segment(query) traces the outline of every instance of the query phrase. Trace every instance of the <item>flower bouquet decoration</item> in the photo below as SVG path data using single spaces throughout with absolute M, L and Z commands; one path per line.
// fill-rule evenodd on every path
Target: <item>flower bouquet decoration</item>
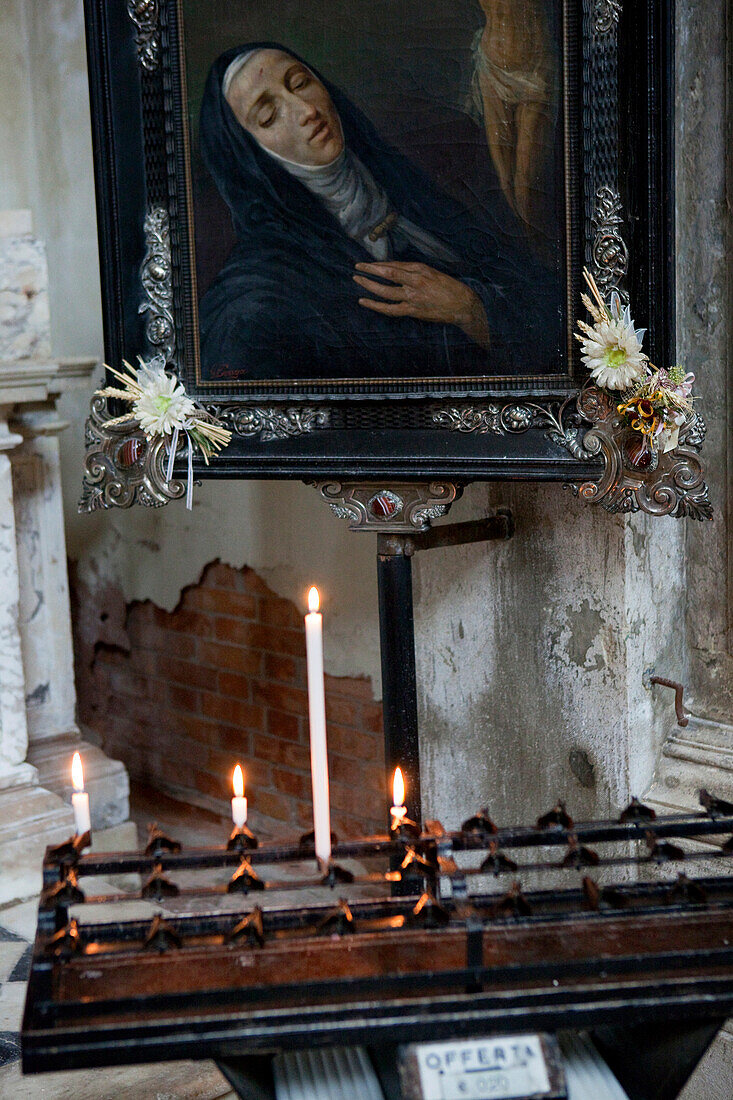
M 641 347 L 646 330 L 634 328 L 629 305 L 622 309 L 620 297 L 616 291 L 612 292 L 609 306 L 604 300 L 592 275 L 585 268 L 584 277 L 593 297 L 582 294 L 582 300 L 593 320 L 591 325 L 579 319 L 577 338 L 581 344 L 583 361 L 590 369 L 590 377 L 600 389 L 621 398 L 616 407 L 618 414 L 630 432 L 623 446 L 624 458 L 633 468 L 652 471 L 658 466 L 659 455 L 677 448 L 681 427 L 693 417 L 693 399 L 691 395 L 694 375 L 677 366 L 668 369 L 658 369 L 649 360 Z
M 193 449 L 199 450 L 207 466 L 212 457 L 231 442 L 231 433 L 221 423 L 188 396 L 182 383 L 174 376 L 165 371 L 165 357 L 158 355 L 146 363 L 140 356 L 137 370 L 124 360 L 125 371 L 121 372 L 112 367 L 105 368 L 120 382 L 120 386 L 108 386 L 95 392 L 97 396 L 120 399 L 133 405 L 131 411 L 106 421 L 105 426 L 112 427 L 136 420 L 150 441 L 164 437 L 168 452 L 166 480 L 170 481 L 173 474 L 173 466 L 181 435 L 186 439 L 188 464 L 186 506 L 191 510 L 193 491 Z

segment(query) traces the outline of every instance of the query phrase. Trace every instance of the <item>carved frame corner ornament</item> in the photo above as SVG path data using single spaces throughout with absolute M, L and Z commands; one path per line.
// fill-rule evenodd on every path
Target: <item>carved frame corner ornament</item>
M 87 514 L 112 507 L 128 508 L 135 504 L 151 507 L 160 507 L 175 499 L 186 497 L 186 482 L 175 479 L 168 482 L 166 478 L 167 448 L 163 437 L 152 442 L 138 426 L 129 422 L 114 426 L 108 426 L 109 411 L 106 398 L 96 395 L 92 398 L 90 415 L 86 423 L 86 454 L 82 493 L 78 508 L 79 512 Z
M 433 414 L 433 422 L 439 427 L 463 433 L 475 432 L 479 434 L 520 435 L 532 429 L 544 429 L 548 437 L 579 461 L 592 459 L 593 455 L 583 446 L 584 418 L 574 406 L 577 394 L 573 393 L 563 400 L 555 399 L 542 404 L 529 401 L 456 406 L 440 409 Z
M 331 480 L 320 482 L 311 481 L 337 518 L 349 520 L 349 530 L 393 534 L 402 534 L 426 531 L 434 520 L 447 514 L 451 506 L 462 495 L 462 486 L 453 482 L 433 481 L 426 483 L 403 483 L 351 482 Z
M 127 0 L 127 11 L 137 30 L 135 42 L 140 65 L 149 72 L 155 71 L 159 65 L 160 47 L 160 9 L 159 0 Z
M 630 446 L 640 438 L 617 413 L 618 399 L 595 386 L 586 384 L 578 394 L 543 404 L 528 401 L 457 406 L 436 411 L 433 422 L 447 430 L 482 434 L 515 435 L 533 429 L 544 430 L 548 438 L 579 461 L 603 460 L 603 470 L 599 480 L 566 484 L 574 495 L 589 503 L 599 503 L 609 513 L 641 511 L 651 515 L 702 520 L 712 519 L 713 510 L 704 478 L 704 464 L 699 455 L 707 430 L 702 416 L 697 412 L 681 427 L 677 447 L 663 454 L 655 455 L 646 468 L 635 467 L 629 455 Z
M 568 485 L 574 495 L 587 502 L 600 504 L 608 513 L 632 513 L 641 511 L 651 515 L 706 520 L 713 519 L 713 509 L 704 477 L 705 467 L 699 453 L 706 434 L 705 421 L 699 413 L 694 413 L 680 429 L 678 445 L 666 453 L 653 455 L 644 469 L 632 463 L 633 445 L 638 443 L 639 433 L 633 431 L 617 413 L 617 402 L 607 393 L 592 385 L 582 388 L 575 404 L 581 417 L 593 424 L 583 437 L 583 447 L 591 455 L 600 455 L 604 461 L 604 471 L 600 480 Z

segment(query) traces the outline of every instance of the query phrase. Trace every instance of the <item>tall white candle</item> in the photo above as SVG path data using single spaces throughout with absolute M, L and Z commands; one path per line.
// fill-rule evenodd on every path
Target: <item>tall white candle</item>
M 311 587 L 308 596 L 309 613 L 305 617 L 311 760 L 315 844 L 316 857 L 327 862 L 331 855 L 330 807 L 327 750 L 323 650 L 322 616 L 319 611 L 319 594 L 317 588 Z
M 247 799 L 244 795 L 244 779 L 241 767 L 238 763 L 234 769 L 233 778 L 233 784 L 234 796 L 231 801 L 232 807 L 232 817 L 234 825 L 239 828 L 245 825 L 247 818 Z
M 91 830 L 89 795 L 84 790 L 83 769 L 80 754 L 75 752 L 72 761 L 72 785 L 74 789 L 72 796 L 72 804 L 75 821 L 75 831 L 77 836 L 82 836 Z

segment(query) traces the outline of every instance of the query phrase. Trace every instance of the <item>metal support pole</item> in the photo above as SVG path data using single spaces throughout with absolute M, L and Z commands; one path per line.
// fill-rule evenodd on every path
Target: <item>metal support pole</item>
M 378 539 L 378 585 L 385 749 L 385 762 L 390 783 L 395 766 L 401 766 L 406 782 L 406 802 L 408 817 L 418 822 L 422 821 L 421 806 L 413 606 L 411 554 L 404 551 L 408 537 L 379 534 Z
M 419 748 L 411 558 L 417 551 L 484 541 L 511 538 L 515 530 L 510 511 L 499 510 L 496 515 L 477 521 L 446 525 L 413 534 L 379 534 L 377 559 L 385 750 L 385 761 L 390 782 L 395 766 L 401 766 L 406 782 L 406 804 L 409 818 L 422 822 L 421 806 Z

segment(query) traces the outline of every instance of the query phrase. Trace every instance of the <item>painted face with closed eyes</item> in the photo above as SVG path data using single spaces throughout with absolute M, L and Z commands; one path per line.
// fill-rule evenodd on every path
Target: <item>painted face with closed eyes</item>
M 337 158 L 345 146 L 338 113 L 325 87 L 302 62 L 279 50 L 261 49 L 252 55 L 232 80 L 226 97 L 239 123 L 266 149 L 296 164 L 314 167 L 327 165 Z

